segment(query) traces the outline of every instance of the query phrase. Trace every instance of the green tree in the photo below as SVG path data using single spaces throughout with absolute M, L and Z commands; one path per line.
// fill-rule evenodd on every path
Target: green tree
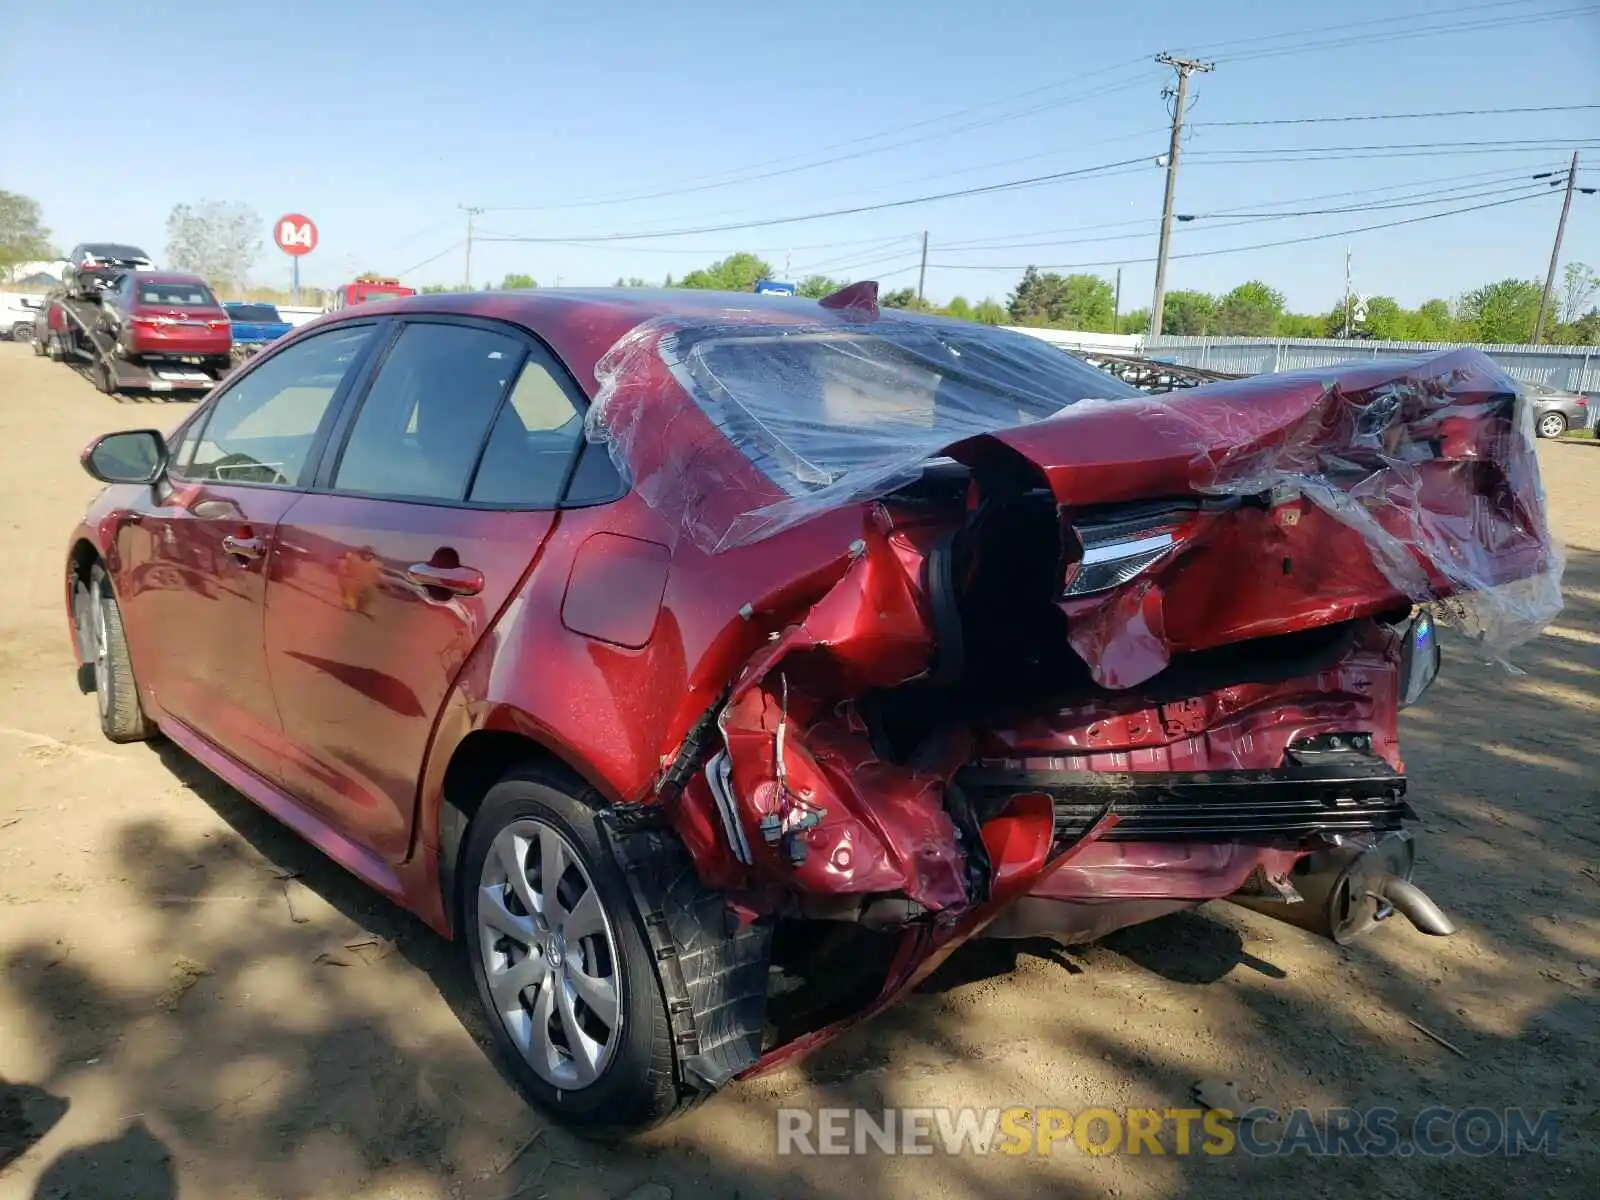
M 882 307 L 919 311 L 926 311 L 927 306 L 917 298 L 915 291 L 910 286 L 886 293 L 880 293 L 878 304 Z
M 539 286 L 531 275 L 520 273 L 507 273 L 497 287 L 501 290 L 528 290 L 535 289 Z
M 1443 299 L 1431 299 L 1409 314 L 1406 323 L 1407 330 L 1406 337 L 1411 340 L 1442 342 L 1456 339 L 1456 323 L 1452 315 L 1449 304 Z
M 9 280 L 15 268 L 24 263 L 54 257 L 49 243 L 49 231 L 42 223 L 42 210 L 37 201 L 21 194 L 0 190 L 0 268 Z
M 944 315 L 957 319 L 970 321 L 972 317 L 972 307 L 964 297 L 957 295 L 941 310 Z
M 1320 338 L 1326 336 L 1326 325 L 1324 319 L 1314 315 L 1283 313 L 1275 321 L 1272 332 L 1275 336 L 1289 338 Z
M 1202 336 L 1215 332 L 1214 326 L 1218 301 L 1208 293 L 1189 290 L 1180 290 L 1167 293 L 1163 303 L 1162 334 L 1177 336 Z
M 713 263 L 710 267 L 690 272 L 686 275 L 678 286 L 685 288 L 751 292 L 759 280 L 772 277 L 772 269 L 768 263 L 751 253 L 739 252 Z
M 1046 327 L 1066 328 L 1088 332 L 1109 332 L 1112 328 L 1116 295 L 1111 283 L 1097 276 L 1086 274 L 1061 275 L 1054 273 L 1042 273 L 1030 266 L 1010 297 L 1009 306 L 1012 319 L 1017 324 Z
M 1537 282 L 1513 279 L 1504 279 L 1481 287 L 1465 294 L 1458 303 L 1458 311 L 1465 340 L 1493 343 L 1525 344 L 1531 341 L 1543 287 Z
M 810 275 L 801 279 L 797 285 L 797 294 L 803 297 L 815 299 L 822 299 L 846 285 L 825 275 Z
M 646 288 L 650 286 L 647 281 L 639 277 L 618 277 L 613 286 L 617 288 Z M 668 276 L 665 286 L 671 287 L 671 277 Z
M 973 309 L 972 319 L 985 325 L 998 326 L 1006 323 L 1008 316 L 1007 309 L 991 298 L 986 298 Z
M 1376 340 L 1406 340 L 1411 338 L 1412 316 L 1393 297 L 1377 296 L 1368 299 L 1365 306 L 1365 319 L 1357 326 L 1369 337 Z
M 1148 333 L 1151 312 L 1148 308 L 1141 308 L 1121 315 L 1116 332 L 1127 335 L 1136 335 Z
M 1284 312 L 1284 296 L 1260 280 L 1252 280 L 1240 285 L 1225 295 L 1217 305 L 1215 320 L 1215 333 L 1225 336 L 1255 336 L 1271 334 L 1278 319 Z

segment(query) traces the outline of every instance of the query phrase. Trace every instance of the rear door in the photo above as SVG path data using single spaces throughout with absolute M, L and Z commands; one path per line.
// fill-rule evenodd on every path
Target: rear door
M 298 500 L 281 520 L 265 619 L 267 651 L 286 734 L 285 786 L 349 836 L 391 862 L 407 854 L 418 781 L 434 720 L 461 666 L 533 563 L 556 518 L 556 506 L 582 437 L 579 393 L 550 354 L 519 331 L 493 322 L 424 317 L 402 323 L 359 401 L 348 406 L 314 492 Z

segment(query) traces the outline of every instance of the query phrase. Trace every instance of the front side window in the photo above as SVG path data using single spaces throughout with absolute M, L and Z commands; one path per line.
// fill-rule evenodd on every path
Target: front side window
M 518 374 L 526 350 L 519 338 L 476 327 L 441 323 L 407 324 L 382 364 L 357 416 L 333 481 L 337 491 L 390 497 L 459 502 L 466 497 L 475 465 L 503 396 Z
M 374 330 L 372 325 L 344 326 L 315 334 L 272 355 L 216 397 L 195 442 L 188 462 L 179 453 L 178 472 L 187 479 L 293 486 L 299 484 L 319 428 L 340 385 Z

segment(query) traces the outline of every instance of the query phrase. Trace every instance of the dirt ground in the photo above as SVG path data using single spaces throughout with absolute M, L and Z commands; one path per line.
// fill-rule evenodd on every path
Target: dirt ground
M 1541 455 L 1557 528 L 1568 548 L 1566 612 L 1521 658 L 1528 674 L 1512 678 L 1450 652 L 1441 684 L 1404 722 L 1413 799 L 1423 816 L 1420 881 L 1463 927 L 1453 939 L 1428 939 L 1396 920 L 1349 951 L 1225 904 L 1157 922 L 1076 952 L 994 943 L 966 950 L 910 1001 L 796 1069 L 731 1089 L 638 1147 L 601 1150 L 572 1139 L 525 1107 L 494 1064 L 455 951 L 167 746 L 112 747 L 99 738 L 92 700 L 76 692 L 59 594 L 65 535 L 96 487 L 75 462 L 87 439 L 110 428 L 174 425 L 184 405 L 116 400 L 22 346 L 0 343 L 0 450 L 11 497 L 0 512 L 0 1197 L 604 1198 L 704 1200 L 766 1196 L 987 1197 L 1240 1195 L 1411 1197 L 1593 1196 L 1600 1132 L 1600 443 L 1544 444 Z M 1244 1096 L 1275 1107 L 1390 1104 L 1405 1117 L 1431 1105 L 1560 1110 L 1559 1155 L 1509 1159 L 1315 1159 L 1085 1154 L 1065 1144 L 1049 1156 L 777 1158 L 774 1113 L 780 1106 L 935 1105 L 1186 1106 L 1198 1079 L 1232 1080 Z

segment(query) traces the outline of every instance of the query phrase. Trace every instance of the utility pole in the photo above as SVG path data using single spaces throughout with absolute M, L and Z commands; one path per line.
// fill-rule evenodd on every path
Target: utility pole
M 1122 277 L 1122 270 L 1118 266 L 1116 273 L 1114 300 L 1113 334 L 1120 332 L 1120 296 Z
M 480 207 L 462 205 L 458 206 L 467 214 L 467 227 L 465 247 L 465 284 L 468 291 L 472 290 L 472 280 L 471 265 L 475 217 L 485 211 Z
M 1550 304 L 1564 232 L 1572 200 L 1578 169 L 1579 155 L 1574 151 L 1567 177 L 1563 204 L 1558 224 L 1546 279 L 1537 315 L 1533 341 L 1535 345 L 1542 344 L 1545 321 Z
M 928 248 L 928 232 L 924 231 L 922 237 L 920 262 L 917 293 L 917 299 L 920 305 L 923 301 Z
M 1187 88 L 1190 75 L 1195 71 L 1210 72 L 1215 68 L 1213 64 L 1180 58 L 1164 53 L 1155 57 L 1158 63 L 1174 68 L 1178 74 L 1166 171 L 1165 195 L 1151 314 L 1150 337 L 1160 336 L 1162 326 L 1165 292 L 1165 282 L 1180 152 L 1182 127 L 1187 99 Z
M 1347 244 L 1346 259 L 1344 309 L 1344 319 L 1342 336 L 1347 339 L 1351 336 L 1352 281 L 1351 274 L 1351 249 Z

